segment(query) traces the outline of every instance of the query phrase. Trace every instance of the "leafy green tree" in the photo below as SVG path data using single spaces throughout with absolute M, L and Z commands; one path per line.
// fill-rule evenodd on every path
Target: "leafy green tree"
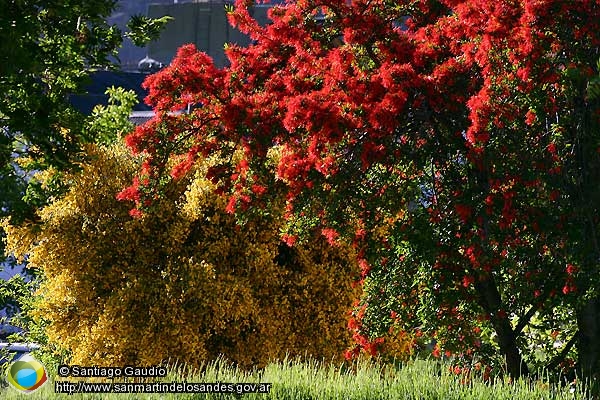
M 134 15 L 128 23 L 127 26 L 129 30 L 126 34 L 132 41 L 136 45 L 141 47 L 150 42 L 159 38 L 160 35 L 166 24 L 174 18 L 170 16 L 165 16 L 158 18 L 151 18 L 141 15 Z
M 121 42 L 121 31 L 105 22 L 116 6 L 115 0 L 90 0 L 40 1 L 2 0 L 0 20 L 0 90 L 3 94 L 0 100 L 0 123 L 2 131 L 0 137 L 0 214 L 5 215 L 10 214 L 16 221 L 34 217 L 33 210 L 43 200 L 43 196 L 36 195 L 36 183 L 26 181 L 27 169 L 41 170 L 50 166 L 65 168 L 77 159 L 81 143 L 93 139 L 82 129 L 86 119 L 69 104 L 69 96 L 82 90 L 90 71 L 111 66 L 110 57 L 114 56 Z M 28 158 L 26 165 L 15 163 L 17 157 Z
M 68 96 L 81 90 L 90 70 L 107 67 L 121 42 L 121 33 L 116 27 L 108 25 L 105 20 L 114 9 L 116 2 L 112 0 L 78 0 L 68 1 L 4 1 L 2 15 L 0 19 L 0 53 L 2 69 L 0 88 L 4 94 L 0 102 L 0 113 L 5 131 L 2 158 L 5 165 L 11 157 L 13 140 L 22 140 L 28 147 L 25 151 L 42 163 L 53 165 L 65 165 L 77 151 L 83 118 L 69 105 Z
M 2 0 L 0 20 L 0 90 L 3 94 L 0 101 L 0 216 L 11 215 L 16 221 L 34 217 L 34 208 L 44 204 L 47 194 L 39 193 L 39 183 L 27 180 L 27 172 L 52 167 L 62 170 L 72 167 L 80 158 L 82 144 L 96 141 L 105 142 L 105 137 L 98 138 L 98 127 L 87 129 L 87 117 L 75 110 L 68 100 L 71 95 L 80 93 L 89 81 L 89 74 L 95 70 L 115 67 L 114 62 L 123 34 L 116 26 L 109 25 L 106 21 L 118 4 L 115 0 L 81 0 L 47 1 Z M 125 34 L 133 38 L 136 44 L 142 46 L 157 37 L 168 18 L 153 19 L 135 15 L 128 26 L 130 31 Z M 19 166 L 14 160 L 19 157 L 25 159 Z

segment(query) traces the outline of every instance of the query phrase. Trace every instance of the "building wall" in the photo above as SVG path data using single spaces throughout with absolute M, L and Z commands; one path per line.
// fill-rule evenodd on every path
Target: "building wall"
M 212 57 L 218 67 L 225 66 L 227 62 L 224 52 L 224 44 L 229 43 L 245 46 L 250 43 L 249 38 L 230 25 L 226 17 L 225 2 L 219 1 L 207 1 L 203 2 L 170 4 L 151 4 L 148 8 L 148 17 L 160 17 L 166 15 L 171 15 L 175 19 L 168 23 L 159 40 L 152 42 L 148 47 L 148 56 L 166 65 L 170 63 L 178 48 L 185 44 L 193 43 L 200 50 L 205 52 Z M 268 24 L 267 11 L 269 6 L 257 6 L 252 9 L 253 15 L 261 25 Z
M 147 15 L 148 5 L 152 3 L 173 4 L 174 0 L 118 0 L 116 8 L 112 15 L 107 19 L 108 23 L 116 25 L 123 33 L 127 31 L 126 24 L 133 15 Z M 118 58 L 115 62 L 120 65 L 122 70 L 127 71 L 137 71 L 138 62 L 147 55 L 147 49 L 144 47 L 136 47 L 130 39 L 124 38 L 121 48 L 119 49 Z

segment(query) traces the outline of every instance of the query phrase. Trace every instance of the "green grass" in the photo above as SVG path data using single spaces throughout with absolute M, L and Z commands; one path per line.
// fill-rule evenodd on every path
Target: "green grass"
M 518 381 L 512 384 L 498 378 L 491 385 L 475 378 L 468 383 L 461 382 L 461 378 L 452 374 L 447 367 L 435 361 L 415 360 L 398 369 L 392 368 L 383 369 L 367 362 L 357 362 L 350 370 L 314 362 L 305 363 L 292 361 L 271 364 L 261 370 L 250 373 L 241 371 L 221 361 L 209 364 L 200 372 L 189 373 L 177 368 L 172 368 L 167 377 L 163 378 L 164 382 L 186 382 L 209 383 L 216 382 L 239 383 L 271 383 L 272 387 L 269 394 L 256 393 L 240 395 L 206 394 L 91 394 L 81 395 L 55 394 L 52 380 L 37 392 L 27 395 L 21 394 L 10 388 L 0 389 L 0 399 L 120 399 L 262 399 L 295 399 L 299 400 L 322 399 L 362 399 L 366 400 L 387 399 L 438 399 L 442 400 L 455 399 L 509 400 L 522 399 L 586 399 L 581 390 L 571 394 L 568 387 L 558 388 L 543 382 L 530 383 L 525 381 Z

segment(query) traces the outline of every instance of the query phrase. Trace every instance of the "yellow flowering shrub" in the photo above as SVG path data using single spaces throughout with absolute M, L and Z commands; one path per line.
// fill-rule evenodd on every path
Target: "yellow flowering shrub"
M 355 272 L 354 257 L 347 248 L 330 248 L 321 237 L 291 249 L 281 243 L 279 233 L 282 218 L 277 215 L 237 226 L 233 216 L 224 212 L 225 200 L 214 194 L 212 184 L 197 173 L 170 185 L 163 200 L 158 200 L 156 211 L 135 220 L 128 215 L 132 204 L 116 200 L 115 194 L 128 185 L 137 168 L 135 159 L 121 144 L 110 147 L 89 147 L 90 160 L 79 173 L 70 177 L 72 185 L 68 194 L 40 211 L 41 223 L 34 226 L 14 227 L 5 222 L 8 248 L 21 258 L 27 255 L 30 265 L 42 269 L 45 278 L 40 289 L 42 299 L 37 310 L 39 316 L 48 322 L 49 342 L 71 352 L 71 362 L 83 365 L 151 365 L 163 362 L 182 362 L 194 367 L 221 354 L 243 367 L 262 366 L 271 359 L 309 355 L 329 360 L 339 359 L 350 340 L 346 326 L 347 312 L 357 294 L 351 285 Z

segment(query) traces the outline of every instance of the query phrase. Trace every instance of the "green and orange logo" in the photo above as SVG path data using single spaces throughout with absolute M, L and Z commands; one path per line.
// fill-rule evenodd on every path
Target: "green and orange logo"
M 7 371 L 7 382 L 15 389 L 24 393 L 31 393 L 42 387 L 48 380 L 45 368 L 41 363 L 29 354 L 25 354 L 13 363 Z

